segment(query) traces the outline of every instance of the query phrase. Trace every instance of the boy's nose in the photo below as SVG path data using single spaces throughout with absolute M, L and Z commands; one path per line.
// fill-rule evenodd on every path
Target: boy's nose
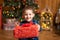
M 29 17 L 29 15 L 26 16 Z

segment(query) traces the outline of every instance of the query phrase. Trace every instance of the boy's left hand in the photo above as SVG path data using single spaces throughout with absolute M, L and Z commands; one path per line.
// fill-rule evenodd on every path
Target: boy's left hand
M 40 31 L 40 25 L 38 24 L 36 24 L 38 28 L 38 31 Z

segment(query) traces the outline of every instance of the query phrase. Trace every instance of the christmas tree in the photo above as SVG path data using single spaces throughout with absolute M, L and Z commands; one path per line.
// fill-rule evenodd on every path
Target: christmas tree
M 36 14 L 37 15 L 33 18 L 39 20 L 40 18 L 39 13 L 38 15 L 39 11 L 38 8 L 39 10 L 39 5 L 35 2 L 39 2 L 36 0 L 4 0 L 3 7 L 3 17 L 6 18 L 17 18 L 21 20 L 22 18 L 22 9 L 26 6 L 32 6 L 35 10 Z

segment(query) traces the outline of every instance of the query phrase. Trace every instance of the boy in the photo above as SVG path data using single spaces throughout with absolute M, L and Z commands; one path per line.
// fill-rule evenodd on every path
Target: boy
M 32 22 L 36 25 L 38 26 L 38 30 L 40 30 L 40 24 L 39 26 L 38 21 L 34 20 L 33 19 L 33 18 L 35 15 L 34 11 L 32 7 L 25 7 L 22 12 L 23 18 L 24 16 L 24 21 L 20 22 L 20 26 L 23 24 Z M 32 38 L 19 38 L 19 40 L 38 40 L 38 37 L 34 37 Z

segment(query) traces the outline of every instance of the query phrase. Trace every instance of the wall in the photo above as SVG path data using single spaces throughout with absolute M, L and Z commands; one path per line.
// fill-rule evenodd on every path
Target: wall
M 4 0 L 0 0 L 0 5 L 3 5 L 1 4 L 5 1 Z
M 57 11 L 60 1 L 60 0 L 38 0 L 38 4 L 40 5 L 40 11 L 42 11 L 45 7 L 46 9 L 46 5 L 52 12 L 53 13 L 55 14 Z

